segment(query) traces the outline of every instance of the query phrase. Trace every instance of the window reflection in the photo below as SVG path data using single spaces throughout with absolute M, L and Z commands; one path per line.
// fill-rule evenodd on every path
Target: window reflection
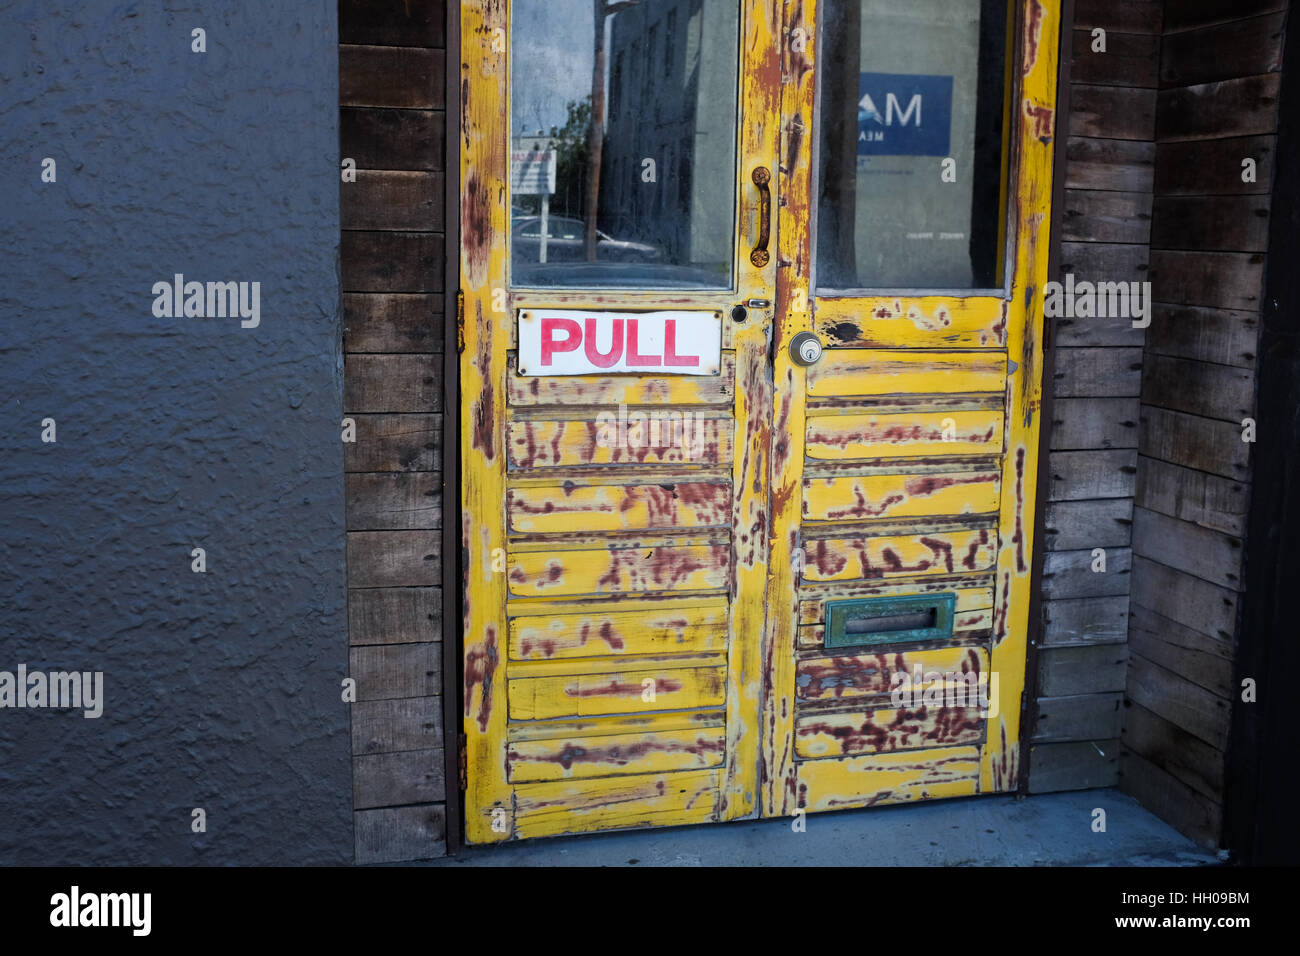
M 511 271 L 513 285 L 536 287 L 727 288 L 731 283 L 733 252 L 739 5 L 715 0 L 647 0 L 603 14 L 614 4 L 592 0 L 516 0 L 512 5 Z

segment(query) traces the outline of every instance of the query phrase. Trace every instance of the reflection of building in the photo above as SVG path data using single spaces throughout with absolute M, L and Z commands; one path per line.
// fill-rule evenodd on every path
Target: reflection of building
M 670 261 L 730 268 L 734 216 L 737 11 L 735 5 L 697 0 L 666 0 L 641 3 L 611 17 L 607 127 L 601 175 L 600 227 L 614 236 L 662 244 Z M 643 181 L 644 159 L 654 159 L 656 182 Z

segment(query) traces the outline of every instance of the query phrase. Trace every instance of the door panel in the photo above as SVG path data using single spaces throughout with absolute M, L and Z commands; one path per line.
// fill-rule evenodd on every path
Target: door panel
M 756 810 L 760 661 L 766 569 L 771 389 L 768 356 L 776 266 L 764 248 L 774 222 L 764 172 L 775 168 L 779 118 L 779 3 L 661 2 L 622 7 L 608 18 L 601 55 L 590 0 L 517 0 L 511 5 L 482 1 L 463 6 L 462 234 L 462 532 L 466 584 L 464 637 L 467 840 L 476 843 L 612 827 L 690 823 L 744 816 Z M 620 316 L 629 356 L 639 349 L 629 329 L 641 312 L 689 313 L 691 323 L 715 323 L 722 348 L 717 374 L 630 373 L 547 375 L 520 369 L 520 337 L 537 335 L 530 312 L 551 309 Z M 585 75 L 588 91 L 598 55 L 606 58 L 607 123 L 599 162 L 572 122 L 555 137 L 508 135 Z M 584 255 L 588 230 L 578 209 L 598 208 L 594 255 Z M 610 337 L 584 354 L 604 360 L 620 346 Z M 595 169 L 601 175 L 594 196 L 584 189 Z
M 1046 278 L 1057 8 L 1032 0 L 1013 6 L 1009 77 L 1004 170 L 1012 231 L 1006 291 L 933 294 L 842 290 L 845 285 L 889 285 L 905 274 L 965 275 L 950 286 L 987 286 L 998 270 L 973 241 L 969 271 L 924 228 L 907 224 L 943 221 L 942 162 L 954 156 L 976 184 L 960 194 L 968 209 L 997 208 L 998 174 L 987 143 L 960 142 L 963 121 L 973 137 L 994 127 L 987 103 L 1001 98 L 997 82 L 982 74 L 962 118 L 962 90 L 953 91 L 952 148 L 940 153 L 881 147 L 871 124 L 887 125 L 860 102 L 856 130 L 877 142 L 855 148 L 843 107 L 889 80 L 888 38 L 925 53 L 927 24 L 914 22 L 898 33 L 897 9 L 873 0 L 818 0 L 800 5 L 789 28 L 820 39 L 792 58 L 785 94 L 780 248 L 774 418 L 789 440 L 773 448 L 773 525 L 767 621 L 764 761 L 760 783 L 764 813 L 772 815 L 1010 790 L 1017 786 L 1020 703 L 1024 677 L 1041 386 L 1041 289 Z M 981 35 L 980 60 L 988 53 L 995 5 L 971 0 L 947 7 L 933 37 L 955 30 Z M 820 360 L 804 368 L 785 346 L 802 331 L 816 334 L 825 349 Z M 924 56 L 893 73 L 986 73 L 961 57 L 927 68 Z M 903 245 L 916 238 L 913 263 L 884 249 L 870 222 Z M 942 627 L 910 628 L 926 605 L 933 625 L 945 600 L 952 611 Z M 809 215 L 820 204 L 820 239 L 837 247 L 821 258 Z M 837 630 L 831 647 L 831 612 L 864 617 Z M 893 176 L 908 197 L 902 201 L 875 185 Z M 964 223 L 971 236 L 990 234 L 978 216 Z M 905 77 L 918 91 L 934 88 L 935 77 Z M 840 284 L 841 290 L 820 293 L 817 282 Z
M 1004 24 L 997 0 L 954 0 L 928 22 L 882 0 L 661 1 L 618 7 L 598 41 L 590 0 L 468 0 L 462 7 L 461 463 L 466 837 L 471 844 L 630 826 L 674 825 L 1014 790 L 1030 593 L 1042 359 L 1041 291 L 1046 279 L 1058 2 L 1014 0 Z M 576 362 L 564 376 L 519 366 L 544 361 L 529 310 L 564 310 L 592 318 L 690 312 L 689 323 L 716 322 L 718 374 L 613 373 Z M 552 109 L 545 96 L 587 81 L 604 55 L 606 80 L 589 107 L 608 111 L 605 137 L 583 141 L 581 102 L 553 136 L 524 135 L 523 121 Z M 890 123 L 919 126 L 937 95 L 949 138 L 911 128 L 893 149 Z M 825 347 L 818 363 L 799 365 L 788 345 L 808 331 Z M 907 276 L 930 278 L 948 291 L 887 288 Z M 941 178 L 947 158 L 959 171 L 950 194 L 928 189 Z M 605 360 L 620 345 L 600 338 L 589 352 L 555 348 Z M 909 225 L 908 215 L 941 221 L 953 208 L 954 228 Z M 975 44 L 946 60 L 934 53 L 956 43 Z

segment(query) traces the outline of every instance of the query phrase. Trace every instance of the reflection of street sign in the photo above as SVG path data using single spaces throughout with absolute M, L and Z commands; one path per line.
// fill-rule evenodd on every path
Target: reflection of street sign
M 527 151 L 512 151 L 511 156 L 511 190 L 514 195 L 550 195 L 556 191 L 556 150 L 529 150 Z

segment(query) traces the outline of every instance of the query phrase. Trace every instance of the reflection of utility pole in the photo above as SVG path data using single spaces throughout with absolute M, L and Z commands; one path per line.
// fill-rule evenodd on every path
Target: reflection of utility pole
M 590 127 L 588 145 L 588 177 L 586 189 L 585 259 L 589 262 L 596 262 L 598 199 L 601 170 L 606 99 L 605 93 L 606 52 L 605 45 L 606 21 L 609 16 L 638 4 L 641 0 L 619 0 L 615 3 L 604 0 L 594 0 L 594 49 Z

